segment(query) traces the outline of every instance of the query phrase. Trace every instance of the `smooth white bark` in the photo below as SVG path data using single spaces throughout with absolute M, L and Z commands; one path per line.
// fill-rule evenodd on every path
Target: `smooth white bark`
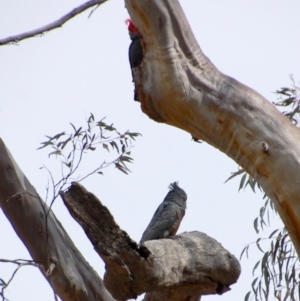
M 134 22 L 141 33 L 145 54 L 143 62 L 134 72 L 138 96 L 143 112 L 156 121 L 166 123 L 180 128 L 187 131 L 196 139 L 203 140 L 220 150 L 234 160 L 259 182 L 266 193 L 274 203 L 299 255 L 300 255 L 300 130 L 278 111 L 274 106 L 258 93 L 234 79 L 221 73 L 202 52 L 189 26 L 178 0 L 125 0 L 126 6 Z

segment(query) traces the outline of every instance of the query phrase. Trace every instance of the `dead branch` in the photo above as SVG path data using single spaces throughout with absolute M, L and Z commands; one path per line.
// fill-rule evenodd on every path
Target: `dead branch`
M 13 44 L 17 43 L 22 40 L 26 39 L 40 35 L 42 35 L 49 31 L 53 30 L 60 27 L 72 18 L 90 8 L 97 5 L 98 6 L 107 1 L 108 0 L 91 0 L 75 8 L 71 11 L 57 20 L 47 25 L 41 27 L 37 29 L 20 34 L 0 39 L 0 46 L 13 43 Z
M 215 240 L 200 232 L 194 232 L 181 234 L 172 239 L 165 239 L 149 241 L 139 245 L 129 237 L 127 233 L 119 228 L 109 211 L 95 196 L 78 183 L 73 183 L 68 191 L 60 193 L 72 217 L 81 225 L 97 251 L 106 264 L 106 272 L 104 278 L 104 285 L 117 300 L 125 300 L 136 297 L 145 292 L 149 292 L 144 300 L 187 300 L 191 298 L 199 298 L 199 295 L 210 294 L 222 294 L 230 289 L 230 285 L 236 282 L 240 273 L 240 266 L 238 260 L 226 250 Z

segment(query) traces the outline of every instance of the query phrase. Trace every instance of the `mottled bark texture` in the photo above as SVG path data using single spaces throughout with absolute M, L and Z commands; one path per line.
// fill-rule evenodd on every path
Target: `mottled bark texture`
M 106 264 L 106 272 L 104 278 L 104 284 L 116 300 L 125 300 L 136 297 L 146 291 L 145 300 L 196 300 L 200 295 L 213 294 L 222 294 L 230 289 L 230 285 L 236 282 L 240 274 L 240 265 L 237 259 L 220 245 L 217 241 L 200 232 L 184 233 L 173 238 L 147 241 L 140 245 L 131 239 L 125 231 L 121 230 L 106 207 L 91 193 L 87 192 L 79 183 L 73 183 L 67 192 L 62 192 L 61 195 L 70 213 L 83 228 L 98 253 Z
M 273 202 L 283 221 L 299 255 L 300 253 L 300 130 L 278 111 L 274 106 L 258 93 L 234 79 L 221 73 L 202 52 L 192 32 L 178 0 L 125 0 L 126 6 L 132 19 L 139 31 L 144 49 L 144 59 L 141 65 L 134 70 L 137 95 L 144 113 L 157 122 L 163 122 L 180 128 L 190 133 L 193 138 L 205 141 L 223 152 L 234 160 L 256 179 Z
M 29 252 L 33 260 L 39 264 L 40 270 L 55 292 L 63 301 L 72 301 L 76 300 L 81 301 L 112 301 L 114 300 L 105 288 L 101 279 L 98 275 L 83 257 L 53 213 L 39 196 L 34 188 L 20 169 L 2 140 L 0 138 L 0 207 Z

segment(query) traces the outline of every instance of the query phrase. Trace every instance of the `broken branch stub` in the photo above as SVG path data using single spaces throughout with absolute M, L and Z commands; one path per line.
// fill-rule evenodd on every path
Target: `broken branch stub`
M 229 290 L 229 286 L 236 282 L 241 270 L 238 260 L 220 245 L 217 241 L 202 233 L 196 232 L 184 233 L 173 238 L 149 241 L 139 245 L 131 239 L 125 231 L 121 230 L 106 207 L 92 194 L 87 191 L 84 187 L 77 183 L 73 183 L 68 191 L 60 192 L 65 204 L 73 217 L 82 227 L 106 265 L 106 272 L 104 278 L 104 285 L 117 300 L 125 300 L 136 297 L 145 292 L 149 293 L 145 296 L 151 300 L 158 300 L 172 296 L 172 300 L 185 300 L 189 297 L 207 294 L 221 294 Z

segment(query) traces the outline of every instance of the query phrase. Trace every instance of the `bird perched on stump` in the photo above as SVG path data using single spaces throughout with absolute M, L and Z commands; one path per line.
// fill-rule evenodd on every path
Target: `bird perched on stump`
M 178 186 L 178 182 L 174 182 L 169 185 L 170 190 L 166 196 L 164 200 L 159 206 L 153 216 L 148 226 L 144 232 L 140 241 L 140 243 L 150 240 L 165 238 L 175 235 L 183 218 L 185 214 L 186 206 L 187 195 L 183 189 Z
M 126 23 L 128 26 L 128 30 L 131 41 L 132 41 L 129 48 L 129 60 L 131 69 L 138 67 L 141 63 L 143 59 L 143 49 L 140 38 L 140 34 L 139 34 L 138 30 L 134 24 L 131 19 L 126 19 Z M 134 93 L 134 100 L 138 100 L 137 99 L 136 90 Z M 134 74 L 132 70 L 132 77 L 134 77 Z

